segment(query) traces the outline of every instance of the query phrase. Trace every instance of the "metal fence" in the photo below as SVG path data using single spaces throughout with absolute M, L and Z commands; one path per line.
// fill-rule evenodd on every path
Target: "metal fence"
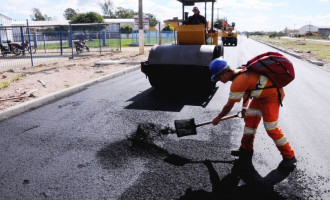
M 121 51 L 121 43 L 120 24 L 88 24 L 44 25 L 34 23 L 32 24 L 27 20 L 20 22 L 16 21 L 10 25 L 0 26 L 0 45 L 1 49 L 0 62 L 0 71 L 2 71 L 17 67 L 28 67 L 57 61 L 60 59 L 72 59 L 114 51 Z
M 175 37 L 178 35 L 171 31 L 160 31 L 162 32 L 156 31 L 145 31 L 144 35 L 144 39 L 145 45 L 150 45 L 159 44 L 170 44 L 174 43 L 175 39 Z M 139 35 L 138 31 L 133 31 L 132 34 L 132 45 L 134 46 L 139 45 Z
M 120 23 L 106 23 L 72 24 L 67 22 L 37 21 L 27 21 L 12 21 L 9 23 L 0 25 L 0 45 L 1 49 L 0 62 L 0 71 L 22 67 L 28 67 L 56 62 L 60 60 L 71 59 L 116 51 L 121 51 L 122 47 L 135 46 L 139 46 L 139 36 L 138 31 L 134 31 L 130 34 L 120 33 Z M 164 44 L 170 44 L 174 42 L 174 33 L 171 31 L 145 31 L 144 37 L 145 45 Z

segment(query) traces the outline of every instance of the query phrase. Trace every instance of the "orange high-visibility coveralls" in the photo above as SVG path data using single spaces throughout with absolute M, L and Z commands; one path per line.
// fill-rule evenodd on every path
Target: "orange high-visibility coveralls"
M 256 131 L 262 117 L 263 118 L 264 126 L 268 134 L 274 141 L 283 158 L 289 159 L 294 157 L 295 155 L 293 150 L 281 129 L 278 124 L 279 110 L 280 105 L 277 88 L 271 88 L 267 89 L 255 90 L 257 83 L 259 88 L 269 87 L 273 85 L 272 81 L 267 78 L 267 77 L 254 72 L 245 72 L 238 75 L 233 81 L 231 86 L 230 93 L 229 101 L 240 102 L 243 97 L 244 101 L 249 95 L 249 89 L 251 92 L 251 96 L 253 98 L 245 114 L 245 122 L 244 133 L 241 142 L 241 148 L 251 150 L 253 150 L 253 142 L 255 137 Z M 283 100 L 285 94 L 283 88 L 280 88 L 279 92 L 280 91 L 282 99 Z M 248 105 L 248 101 L 242 106 L 245 107 Z

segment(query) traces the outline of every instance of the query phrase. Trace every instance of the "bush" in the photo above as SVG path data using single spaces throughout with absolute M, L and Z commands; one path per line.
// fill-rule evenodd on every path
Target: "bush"
M 120 29 L 121 33 L 125 33 L 128 39 L 129 35 L 130 34 L 131 34 L 133 30 L 133 27 L 130 25 L 124 25 L 120 27 Z
M 313 33 L 309 31 L 308 32 L 307 31 L 305 35 L 308 36 L 313 36 Z
M 175 29 L 169 24 L 168 24 L 161 30 L 164 31 L 172 31 Z
M 277 37 L 277 33 L 271 33 L 269 36 L 269 38 L 273 38 Z

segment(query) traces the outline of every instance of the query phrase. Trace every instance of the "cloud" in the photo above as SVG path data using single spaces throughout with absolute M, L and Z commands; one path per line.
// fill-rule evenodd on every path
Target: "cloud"
M 239 14 L 235 19 L 236 27 L 237 30 L 242 31 L 261 31 L 261 28 L 259 27 L 262 27 L 262 30 L 265 31 L 274 30 L 274 24 L 270 23 L 270 17 L 260 14 L 255 14 L 247 16 L 243 14 Z M 232 22 L 230 21 L 229 21 L 230 23 Z
M 230 1 L 220 1 L 221 3 L 216 4 L 221 7 L 226 7 L 233 9 L 239 9 L 243 8 L 251 10 L 251 9 L 260 10 L 267 10 L 271 9 L 275 7 L 284 7 L 289 5 L 285 2 L 280 2 L 274 3 L 266 2 L 259 0 L 243 0 L 241 1 L 234 0 Z
M 325 14 L 327 15 L 304 15 L 300 16 L 294 15 L 281 15 L 279 16 L 285 20 L 285 21 L 289 21 L 294 24 L 296 24 L 296 27 L 305 26 L 303 25 L 311 24 L 317 26 L 326 26 L 329 24 L 330 14 Z

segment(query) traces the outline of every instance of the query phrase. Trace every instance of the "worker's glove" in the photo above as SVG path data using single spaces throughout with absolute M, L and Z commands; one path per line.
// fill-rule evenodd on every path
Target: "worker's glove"
M 241 113 L 242 118 L 245 118 L 245 114 L 247 110 L 247 107 L 243 107 Z

